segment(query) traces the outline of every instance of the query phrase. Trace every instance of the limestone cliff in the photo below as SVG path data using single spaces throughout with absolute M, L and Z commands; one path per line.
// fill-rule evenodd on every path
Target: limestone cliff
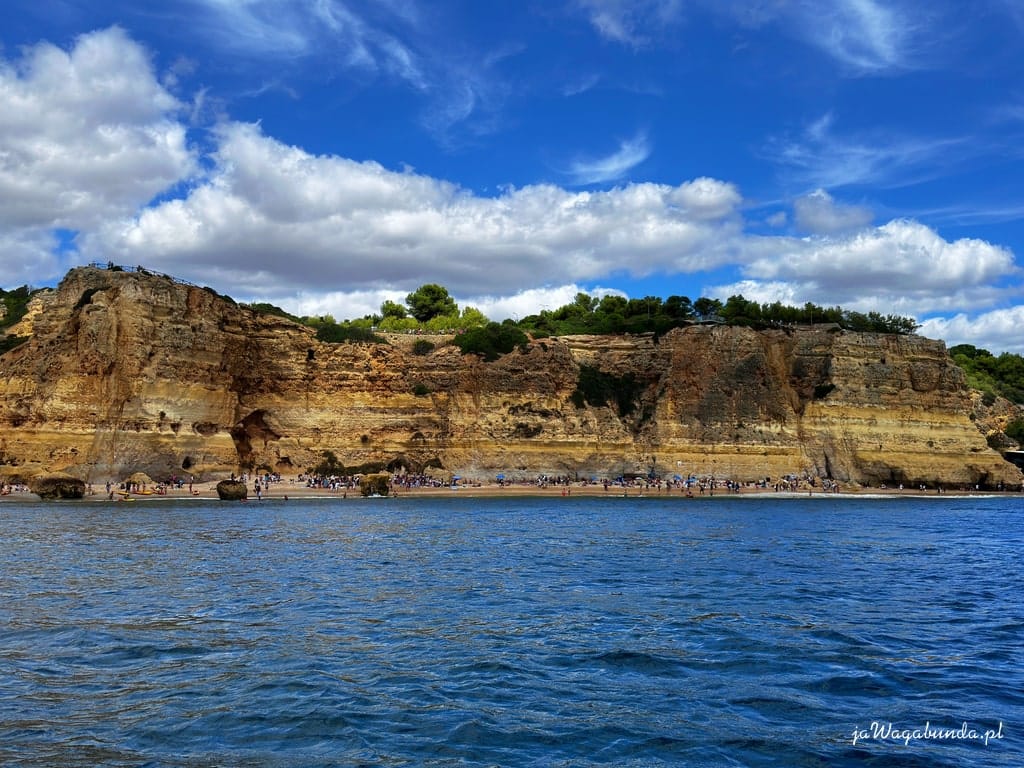
M 942 343 L 919 337 L 849 333 L 833 326 L 756 332 L 745 328 L 693 326 L 660 337 L 571 337 L 538 340 L 489 364 L 442 342 L 429 354 L 415 354 L 411 337 L 394 337 L 389 344 L 322 344 L 309 328 L 243 307 L 208 290 L 146 273 L 79 267 L 44 296 L 17 332 L 30 340 L 0 357 L 0 459 L 7 474 L 60 470 L 94 482 L 143 470 L 155 478 L 181 474 L 211 477 L 257 466 L 297 474 L 331 451 L 347 466 L 431 467 L 474 476 L 557 474 L 611 476 L 623 473 L 704 474 L 747 480 L 801 472 L 853 483 L 1021 484 L 1021 472 L 992 449 L 975 423 L 975 402 Z

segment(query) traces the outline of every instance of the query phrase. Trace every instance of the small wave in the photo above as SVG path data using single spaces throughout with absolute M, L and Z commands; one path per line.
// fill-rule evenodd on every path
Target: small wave
M 593 661 L 612 670 L 654 676 L 677 676 L 685 668 L 681 661 L 656 654 L 647 652 L 622 649 L 601 653 L 592 657 Z

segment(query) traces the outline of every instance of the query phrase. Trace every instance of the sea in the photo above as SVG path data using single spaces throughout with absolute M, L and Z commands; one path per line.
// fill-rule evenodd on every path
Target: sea
M 1022 766 L 1024 756 L 1024 497 L 714 496 L 472 498 L 453 492 L 451 497 L 366 499 L 272 499 L 249 503 L 152 499 L 132 504 L 15 502 L 0 503 L 0 764 L 7 766 L 271 766 L 573 766 Z

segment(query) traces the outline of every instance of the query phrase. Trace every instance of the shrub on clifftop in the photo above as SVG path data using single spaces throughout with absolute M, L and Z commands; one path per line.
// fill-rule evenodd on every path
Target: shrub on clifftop
M 472 353 L 483 355 L 485 361 L 492 361 L 503 355 L 528 342 L 527 336 L 516 326 L 510 323 L 502 324 L 491 322 L 484 326 L 471 329 L 453 339 L 452 343 L 459 347 L 463 354 Z

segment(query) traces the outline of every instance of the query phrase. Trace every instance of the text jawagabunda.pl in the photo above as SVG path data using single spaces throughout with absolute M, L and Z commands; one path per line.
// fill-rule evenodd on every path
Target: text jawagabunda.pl
M 912 741 L 924 740 L 969 741 L 981 741 L 987 746 L 991 741 L 1003 739 L 1003 723 L 999 721 L 998 728 L 982 729 L 972 728 L 965 722 L 958 728 L 948 728 L 934 727 L 927 721 L 923 728 L 900 728 L 891 723 L 884 723 L 873 721 L 869 728 L 854 728 L 852 735 L 852 745 L 865 741 L 880 741 L 901 742 L 906 746 Z

